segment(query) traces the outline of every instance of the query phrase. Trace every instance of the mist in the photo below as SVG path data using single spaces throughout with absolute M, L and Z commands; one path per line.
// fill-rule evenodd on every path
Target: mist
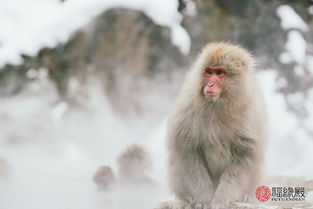
M 209 42 L 223 41 L 241 45 L 251 51 L 257 61 L 257 76 L 266 101 L 269 135 L 266 145 L 266 162 L 265 171 L 268 176 L 283 176 L 313 179 L 313 167 L 311 161 L 313 157 L 313 64 L 312 25 L 313 1 L 278 1 L 166 0 L 159 1 L 147 0 L 126 1 L 104 0 L 48 0 L 44 1 L 30 0 L 25 2 L 5 0 L 0 2 L 0 105 L 0 209 L 75 209 L 143 209 L 154 208 L 160 201 L 173 198 L 167 183 L 167 152 L 165 139 L 167 118 L 188 70 L 203 46 Z M 132 182 L 128 186 L 122 183 L 117 159 L 123 150 L 134 144 L 144 146 L 151 158 L 152 171 L 148 174 L 152 184 Z M 100 189 L 92 177 L 100 166 L 109 166 L 116 175 L 117 183 L 111 189 Z
M 85 93 L 89 96 L 80 107 L 71 107 L 64 102 L 60 102 L 51 81 L 46 78 L 38 78 L 20 94 L 13 97 L 3 99 L 1 103 L 1 145 L 0 152 L 2 158 L 6 160 L 7 172 L 1 182 L 1 191 L 0 206 L 6 208 L 122 208 L 152 208 L 160 199 L 168 197 L 165 181 L 165 147 L 163 134 L 165 121 L 165 115 L 161 116 L 159 121 L 151 121 L 146 117 L 134 117 L 127 119 L 115 114 L 95 77 L 87 86 Z M 99 191 L 93 182 L 92 177 L 97 168 L 102 165 L 109 165 L 117 173 L 116 158 L 124 148 L 135 143 L 145 146 L 152 155 L 153 163 L 153 170 L 159 169 L 152 175 L 156 183 L 154 186 L 130 188 L 124 188 L 121 184 L 109 192 Z M 154 93 L 154 98 L 160 98 L 160 94 Z

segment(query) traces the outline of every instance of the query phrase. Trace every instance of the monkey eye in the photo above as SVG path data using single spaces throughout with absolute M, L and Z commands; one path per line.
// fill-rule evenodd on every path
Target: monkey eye
M 212 70 L 208 68 L 206 70 L 205 68 L 205 73 L 208 74 L 212 74 Z
M 216 75 L 220 75 L 224 74 L 224 71 L 220 69 L 218 71 L 217 69 Z

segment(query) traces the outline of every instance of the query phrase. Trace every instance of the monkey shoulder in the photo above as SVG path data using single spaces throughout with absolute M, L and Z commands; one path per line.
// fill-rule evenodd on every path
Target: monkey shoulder
M 204 137 L 204 130 L 208 128 L 203 124 L 206 124 L 201 117 L 200 117 L 193 111 L 189 109 L 183 112 L 176 112 L 169 118 L 167 130 L 167 140 L 170 145 L 182 150 L 188 150 L 195 149 L 199 146 L 201 142 Z

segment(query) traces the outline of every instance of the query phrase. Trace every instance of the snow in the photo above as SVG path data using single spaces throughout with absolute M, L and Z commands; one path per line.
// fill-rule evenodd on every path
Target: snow
M 295 74 L 299 76 L 300 77 L 304 76 L 305 75 L 305 71 L 303 67 L 299 65 L 297 65 L 294 67 L 295 73 Z
M 304 127 L 308 129 L 312 134 L 313 132 L 312 119 L 313 115 L 313 91 L 311 88 L 307 96 L 307 102 L 305 104 L 306 109 L 307 107 L 308 113 L 311 116 L 309 117 L 305 119 L 304 119 L 302 123 Z M 312 136 L 311 137 L 312 139 Z
M 306 54 L 306 50 L 307 44 L 301 33 L 297 31 L 293 30 L 288 33 L 287 41 L 285 47 L 287 51 L 291 57 L 294 61 L 300 64 L 302 64 L 305 62 Z
M 311 73 L 313 73 L 313 56 L 308 56 L 307 58 L 308 64 L 308 68 Z
M 308 9 L 309 14 L 313 15 L 313 6 L 310 6 Z
M 295 30 L 292 30 L 288 32 L 287 36 L 287 40 L 285 44 L 285 51 L 281 53 L 279 57 L 279 61 L 284 64 L 289 64 L 293 62 L 297 64 L 294 69 L 297 75 L 304 75 L 304 71 L 303 67 L 307 65 L 310 69 L 311 67 L 311 63 L 306 51 L 307 49 L 307 43 L 303 36 L 299 31 Z
M 285 45 L 285 49 L 286 51 L 279 55 L 279 61 L 284 64 L 288 64 L 293 61 L 302 66 L 306 63 L 306 51 L 307 45 L 306 41 L 300 31 L 307 31 L 308 27 L 302 19 L 294 10 L 294 9 L 287 5 L 282 5 L 277 8 L 276 12 L 279 17 L 281 21 L 281 27 L 285 30 L 289 30 L 287 37 L 287 41 Z M 298 67 L 296 71 L 301 74 Z
M 38 74 L 37 70 L 33 69 L 29 69 L 26 74 L 27 77 L 31 79 L 33 79 L 37 77 L 38 75 Z
M 181 46 L 180 49 L 183 54 L 188 54 L 188 51 L 189 53 L 191 43 L 190 42 L 189 36 L 185 29 L 184 29 L 179 25 L 177 24 L 172 26 L 172 40 L 173 44 L 177 46 Z M 182 44 L 183 43 L 185 44 Z
M 286 30 L 291 29 L 298 29 L 303 31 L 307 31 L 308 30 L 308 26 L 307 25 L 303 20 L 295 11 L 293 8 L 287 5 L 282 5 L 277 8 L 276 12 L 278 16 L 281 20 L 281 27 Z
M 280 63 L 286 64 L 290 64 L 292 62 L 292 58 L 290 54 L 291 53 L 285 52 L 284 52 L 280 54 L 279 59 Z
M 301 91 L 290 95 L 285 99 L 282 94 L 275 92 L 276 88 L 288 86 L 287 80 L 281 78 L 275 83 L 276 74 L 274 70 L 267 70 L 258 74 L 268 107 L 270 134 L 267 150 L 267 169 L 269 175 L 289 175 L 313 177 L 313 169 L 309 160 L 313 157 L 312 150 L 313 144 L 312 137 L 307 130 L 311 130 L 313 118 L 312 101 L 313 94 L 312 90 L 306 97 Z M 282 5 L 277 8 L 277 14 L 281 20 L 281 26 L 284 30 L 288 30 L 287 39 L 284 52 L 280 54 L 279 61 L 284 64 L 296 63 L 294 70 L 297 75 L 304 76 L 306 65 L 312 72 L 313 66 L 309 57 L 306 52 L 308 44 L 304 38 L 301 31 L 307 31 L 308 27 L 298 14 L 289 5 Z M 292 113 L 288 111 L 287 107 L 286 100 L 291 104 L 296 105 L 302 105 L 310 112 L 309 117 L 302 119 L 298 118 Z
M 104 11 L 112 8 L 121 7 L 142 11 L 148 16 L 157 24 L 170 28 L 172 32 L 172 38 L 173 44 L 177 46 L 185 54 L 189 52 L 190 46 L 190 39 L 185 29 L 179 24 L 182 20 L 181 14 L 177 11 L 178 3 L 176 0 L 159 0 L 161 1 L 148 0 L 71 0 L 61 3 L 56 0 L 30 0 L 26 1 L 12 0 L 2 0 L 0 3 L 0 23 L 1 27 L 0 38 L 0 67 L 7 63 L 18 64 L 22 61 L 20 54 L 24 54 L 32 56 L 36 54 L 40 48 L 44 46 L 48 47 L 52 47 L 61 42 L 65 42 L 74 31 L 86 25 L 96 16 Z
M 276 82 L 277 88 L 282 88 L 287 86 L 287 80 L 284 78 L 280 77 Z
M 196 5 L 195 2 L 194 2 L 191 0 L 183 0 L 186 6 L 186 7 L 183 12 L 185 12 L 183 13 L 187 16 L 195 16 L 197 13 Z
M 282 94 L 275 92 L 276 86 L 275 78 L 276 76 L 275 71 L 269 70 L 258 72 L 258 78 L 264 95 L 267 107 L 269 119 L 269 136 L 267 144 L 267 150 L 266 154 L 268 175 L 278 175 L 303 176 L 313 178 L 313 170 L 310 159 L 313 157 L 312 146 L 313 148 L 313 142 L 312 138 L 304 128 L 297 117 L 288 110 Z M 290 101 L 295 103 L 299 102 L 303 102 L 303 94 L 297 93 L 289 97 Z M 309 107 L 312 113 L 313 90 L 306 103 L 306 105 L 312 105 Z M 312 124 L 313 118 L 313 114 L 310 114 L 310 117 L 306 118 L 305 122 Z
M 66 111 L 68 110 L 69 106 L 68 104 L 64 102 L 61 102 L 57 104 L 54 108 L 51 114 L 51 116 L 55 122 L 59 122 L 63 120 L 62 119 Z

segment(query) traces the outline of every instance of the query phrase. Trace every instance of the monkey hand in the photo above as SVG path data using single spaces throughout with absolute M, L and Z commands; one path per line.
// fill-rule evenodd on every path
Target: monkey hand
M 205 202 L 203 203 L 191 203 L 193 204 L 189 205 L 189 208 L 196 209 L 211 209 L 210 204 L 209 202 Z
M 214 198 L 211 203 L 211 208 L 209 209 L 226 209 L 229 207 L 227 207 L 229 202 L 225 200 Z
M 247 195 L 243 195 L 237 200 L 240 202 L 249 202 L 250 198 L 251 197 Z

